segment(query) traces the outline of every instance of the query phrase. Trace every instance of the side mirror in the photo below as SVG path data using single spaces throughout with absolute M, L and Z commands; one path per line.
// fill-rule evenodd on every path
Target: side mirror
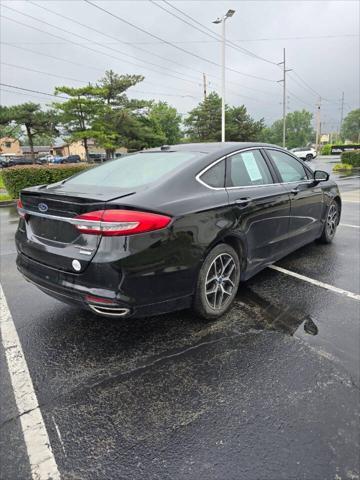
M 329 175 L 327 172 L 319 170 L 315 170 L 314 173 L 314 177 L 313 177 L 315 182 L 321 182 L 329 180 Z

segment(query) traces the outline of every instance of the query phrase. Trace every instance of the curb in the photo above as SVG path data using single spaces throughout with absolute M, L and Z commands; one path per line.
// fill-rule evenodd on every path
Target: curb
M 15 206 L 16 204 L 16 200 L 7 200 L 5 201 L 0 201 L 0 208 L 3 207 Z

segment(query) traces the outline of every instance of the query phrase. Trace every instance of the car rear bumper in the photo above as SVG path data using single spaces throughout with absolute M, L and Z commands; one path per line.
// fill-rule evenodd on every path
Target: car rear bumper
M 86 309 L 106 317 L 142 317 L 156 315 L 182 309 L 189 308 L 192 302 L 192 294 L 188 294 L 176 297 L 162 299 L 160 298 L 154 298 L 154 302 L 144 304 L 117 291 L 97 287 L 99 286 L 89 284 L 90 277 L 87 272 L 85 282 L 81 275 L 78 275 L 59 270 L 40 263 L 19 252 L 17 258 L 17 268 L 25 279 L 36 286 L 45 293 L 60 301 Z M 156 281 L 153 277 L 152 282 Z M 118 282 L 121 283 L 121 277 Z

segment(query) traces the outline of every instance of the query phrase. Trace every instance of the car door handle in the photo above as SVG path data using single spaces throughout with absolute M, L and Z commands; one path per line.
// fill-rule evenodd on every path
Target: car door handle
M 247 206 L 251 201 L 252 200 L 248 197 L 242 197 L 244 198 L 240 198 L 236 200 L 235 199 L 235 204 L 239 206 Z
M 299 193 L 300 191 L 301 190 L 297 187 L 293 189 L 292 188 L 291 193 L 295 195 Z

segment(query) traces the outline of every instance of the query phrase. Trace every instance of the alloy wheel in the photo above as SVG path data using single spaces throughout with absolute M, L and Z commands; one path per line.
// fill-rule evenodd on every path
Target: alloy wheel
M 221 253 L 214 259 L 209 268 L 206 276 L 205 289 L 205 293 L 207 302 L 212 309 L 221 310 L 230 298 L 235 287 L 236 269 L 236 264 L 233 257 L 227 253 Z
M 334 235 L 336 230 L 338 219 L 338 210 L 336 204 L 332 203 L 329 209 L 327 219 L 327 231 L 328 234 L 331 239 Z

